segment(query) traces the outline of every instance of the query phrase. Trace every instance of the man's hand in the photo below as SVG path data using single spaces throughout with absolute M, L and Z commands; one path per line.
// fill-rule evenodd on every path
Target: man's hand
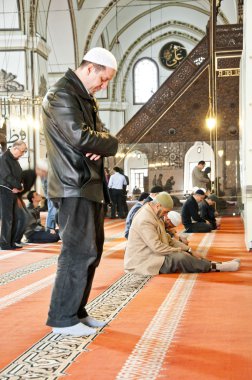
M 179 240 L 186 245 L 190 244 L 189 243 L 186 237 L 180 236 L 179 235 Z
M 52 229 L 50 229 L 50 234 L 56 234 L 56 231 Z
M 95 160 L 95 161 L 99 159 L 101 156 L 99 155 L 94 154 L 90 153 L 86 153 L 86 155 L 85 156 L 90 158 L 90 160 Z
M 16 188 L 13 188 L 12 191 L 14 193 L 18 193 L 22 191 L 22 189 L 20 190 Z

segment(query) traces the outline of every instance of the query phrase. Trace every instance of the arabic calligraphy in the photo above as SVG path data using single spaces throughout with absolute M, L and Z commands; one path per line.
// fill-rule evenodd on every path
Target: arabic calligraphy
M 163 66 L 167 68 L 172 70 L 176 68 L 187 55 L 187 52 L 185 48 L 181 43 L 175 42 L 170 42 L 166 44 L 165 44 L 160 51 L 159 56 L 161 62 Z
M 26 138 L 26 133 L 25 131 L 21 129 L 19 132 L 19 133 L 15 131 L 10 130 L 9 133 L 9 137 L 7 142 L 8 144 L 12 144 L 17 141 L 20 140 L 24 141 Z

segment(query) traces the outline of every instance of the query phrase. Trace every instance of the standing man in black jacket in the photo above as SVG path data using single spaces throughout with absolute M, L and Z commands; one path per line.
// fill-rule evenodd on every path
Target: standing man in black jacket
M 22 178 L 22 169 L 18 161 L 19 158 L 27 151 L 27 147 L 24 141 L 20 140 L 14 142 L 12 147 L 0 156 L 0 188 L 1 210 L 1 216 L 2 220 L 0 240 L 1 250 L 11 250 L 16 248 L 14 239 L 17 231 L 18 213 L 18 194 L 24 189 L 21 182 Z
M 104 48 L 93 48 L 86 53 L 80 66 L 73 72 L 70 68 L 63 77 L 47 92 L 43 102 L 43 119 L 48 158 L 48 197 L 59 204 L 59 214 L 58 218 L 62 243 L 61 253 L 59 257 L 57 273 L 52 295 L 47 324 L 53 327 L 53 333 L 76 336 L 82 336 L 94 334 L 97 328 L 105 326 L 106 322 L 97 320 L 87 314 L 85 307 L 89 296 L 96 268 L 99 264 L 103 248 L 104 238 L 104 225 L 103 204 L 109 202 L 109 196 L 104 172 L 103 157 L 116 155 L 118 145 L 117 139 L 102 129 L 102 125 L 97 112 L 97 105 L 93 96 L 97 91 L 107 88 L 109 82 L 115 75 L 117 68 L 116 58 Z
M 186 232 L 190 233 L 195 232 L 205 233 L 206 232 L 211 232 L 212 228 L 211 224 L 200 216 L 198 203 L 202 202 L 205 198 L 205 194 L 203 190 L 199 189 L 196 192 L 187 199 L 182 208 L 182 222 L 185 227 L 186 231 Z

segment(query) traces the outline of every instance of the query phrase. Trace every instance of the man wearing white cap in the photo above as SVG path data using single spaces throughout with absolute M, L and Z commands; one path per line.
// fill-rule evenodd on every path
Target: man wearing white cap
M 63 77 L 47 92 L 43 102 L 43 119 L 48 159 L 48 197 L 59 204 L 59 213 L 58 217 L 62 242 L 61 253 L 59 257 L 56 279 L 52 294 L 47 324 L 53 328 L 53 333 L 76 336 L 90 335 L 96 333 L 96 328 L 102 327 L 107 323 L 95 319 L 88 315 L 85 308 L 91 289 L 96 267 L 100 261 L 104 240 L 104 225 L 103 206 L 110 201 L 104 172 L 103 157 L 116 155 L 118 145 L 117 139 L 104 130 L 98 115 L 97 106 L 93 96 L 98 91 L 107 88 L 109 82 L 115 75 L 117 68 L 116 58 L 107 50 L 97 47 L 88 51 L 84 56 L 80 66 L 73 72 L 70 68 Z
M 225 262 L 216 263 L 197 256 L 197 253 L 192 252 L 188 246 L 172 238 L 166 233 L 164 223 L 162 217 L 173 208 L 173 201 L 170 195 L 165 192 L 161 192 L 156 196 L 154 200 L 144 205 L 136 214 L 133 219 L 129 233 L 124 259 L 124 263 L 125 271 L 130 273 L 144 275 L 153 275 L 182 272 L 183 273 L 195 273 L 215 271 L 235 271 L 239 269 L 240 265 L 239 259 Z

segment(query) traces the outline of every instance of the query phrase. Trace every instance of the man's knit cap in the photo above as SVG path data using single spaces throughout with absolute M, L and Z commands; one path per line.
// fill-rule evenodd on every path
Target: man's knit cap
M 164 192 L 160 192 L 155 198 L 155 202 L 158 203 L 165 208 L 169 209 L 173 208 L 173 202 L 172 198 L 168 193 L 163 191 Z
M 205 192 L 201 189 L 197 189 L 199 190 L 196 190 L 195 194 L 200 195 L 205 195 Z

